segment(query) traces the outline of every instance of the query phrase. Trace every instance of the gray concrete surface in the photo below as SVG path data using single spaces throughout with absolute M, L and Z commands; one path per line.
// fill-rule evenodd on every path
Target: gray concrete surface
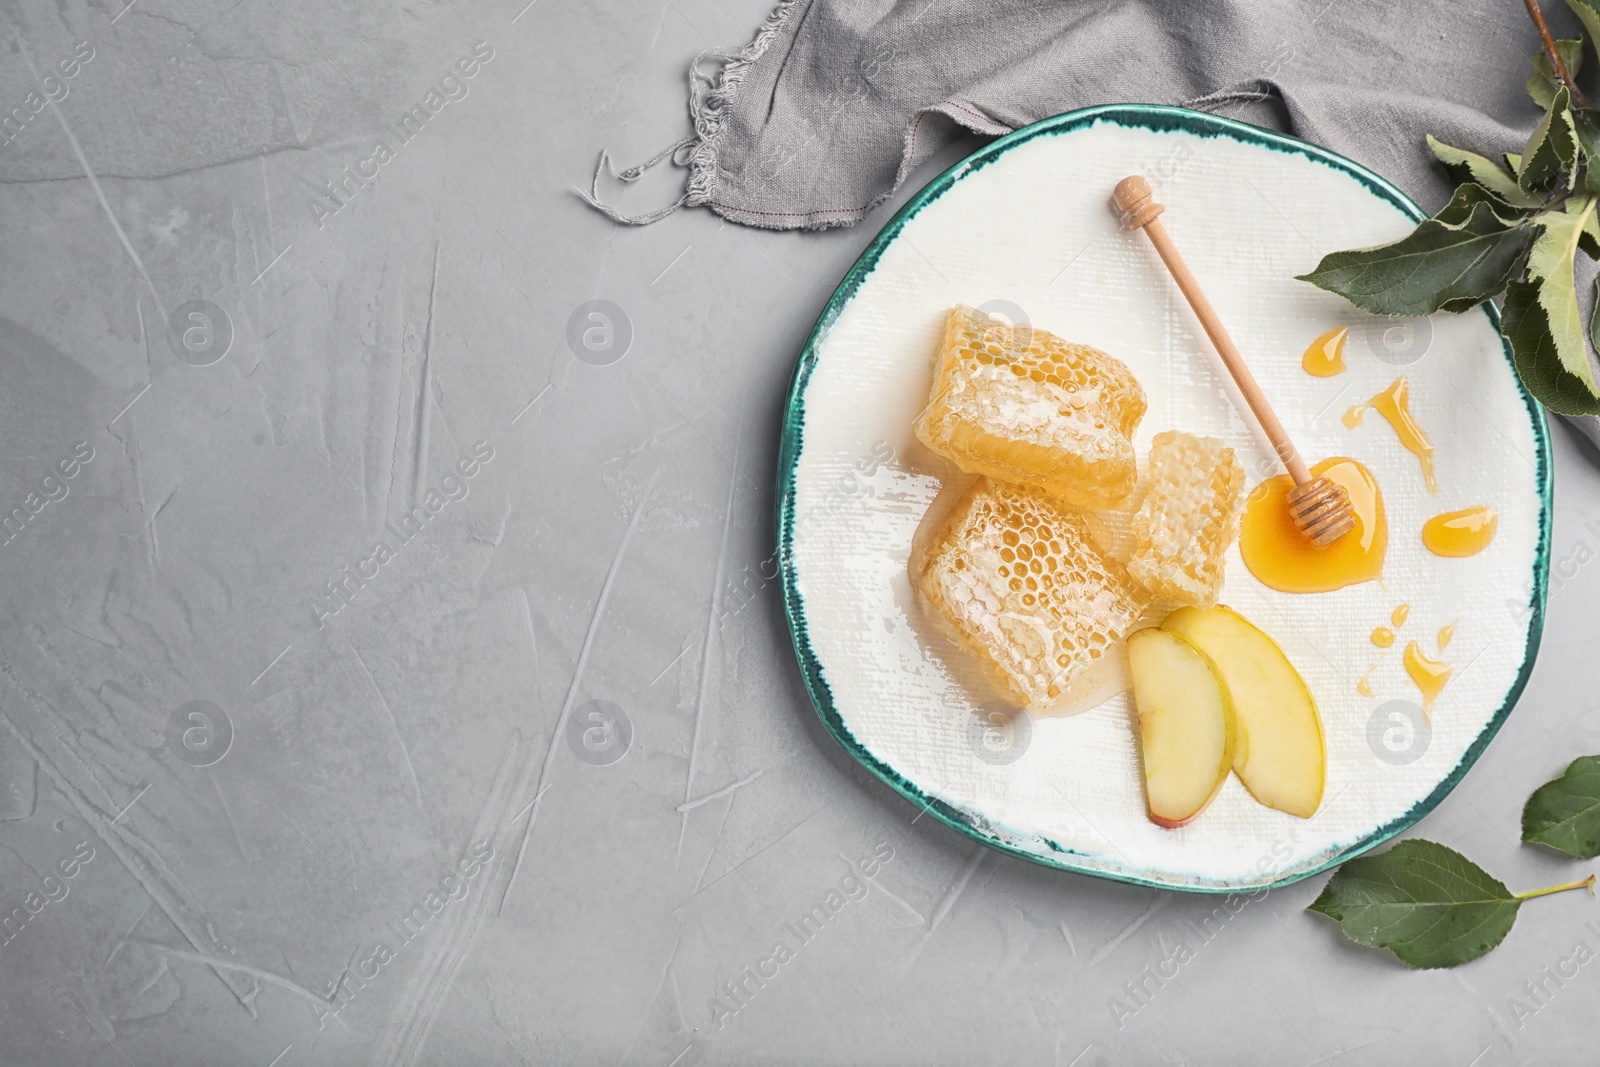
M 0 1064 L 11 1065 L 590 1064 L 1569 1064 L 1592 1061 L 1600 969 L 1600 903 L 1576 893 L 1530 903 L 1502 948 L 1457 972 L 1410 972 L 1304 911 L 1321 877 L 1246 903 L 1160 893 L 1051 872 L 979 848 L 919 814 L 851 762 L 819 728 L 796 670 L 770 569 L 774 468 L 782 397 L 798 347 L 834 284 L 877 227 L 810 235 L 756 233 L 689 211 L 648 229 L 617 228 L 573 198 L 602 146 L 631 164 L 682 135 L 687 60 L 702 48 L 746 42 L 768 0 L 331 4 L 297 0 L 13 0 L 1 17 L 0 114 L 23 108 L 0 151 L 0 511 L 23 510 L 0 550 L 0 851 Z M 1522 799 L 1578 753 L 1600 751 L 1600 707 L 1591 678 L 1600 482 L 1589 445 L 1557 426 L 1556 571 L 1543 654 L 1520 708 L 1480 765 L 1416 831 L 1465 851 L 1519 890 L 1579 876 L 1592 867 L 1516 844 Z M 599 354 L 567 343 L 573 315 L 597 298 L 614 303 L 612 347 Z M 666 172 L 614 196 L 635 211 L 670 201 L 680 175 Z M 813 937 L 790 927 L 833 891 L 843 904 Z M 417 103 L 429 118 L 403 136 L 396 124 Z M 970 143 L 919 171 L 917 187 Z

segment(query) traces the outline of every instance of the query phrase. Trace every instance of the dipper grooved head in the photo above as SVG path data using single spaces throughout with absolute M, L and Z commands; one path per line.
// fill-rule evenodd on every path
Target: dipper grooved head
M 1148 183 L 1142 176 L 1132 175 L 1121 180 L 1113 190 L 1112 201 L 1125 228 L 1132 229 L 1141 228 L 1159 216 L 1166 209 L 1152 199 L 1152 191 Z

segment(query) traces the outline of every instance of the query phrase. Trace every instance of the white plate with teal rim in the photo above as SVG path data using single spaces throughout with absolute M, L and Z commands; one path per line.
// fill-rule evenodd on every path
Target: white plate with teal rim
M 804 679 L 825 726 L 852 755 L 918 807 L 988 846 L 1060 869 L 1181 891 L 1228 892 L 1294 883 L 1372 847 L 1418 821 L 1456 785 L 1504 723 L 1528 679 L 1539 641 L 1550 534 L 1550 456 L 1543 416 L 1516 379 L 1492 308 L 1403 322 L 1367 319 L 1338 297 L 1296 280 L 1330 251 L 1389 242 L 1407 233 L 1424 214 L 1388 181 L 1325 149 L 1225 119 L 1175 108 L 1133 105 L 1095 108 L 1051 118 L 1002 138 L 943 174 L 907 204 L 868 247 L 833 295 L 801 354 L 788 401 L 779 468 L 778 534 L 785 604 Z M 942 318 L 951 305 L 986 306 L 1122 358 L 1145 385 L 1150 406 L 1133 443 L 1142 457 L 1153 434 L 1170 427 L 1224 438 L 1239 454 L 1249 487 L 1279 469 L 1268 446 L 1240 416 L 1233 392 L 1194 318 L 1142 235 L 1121 230 L 1107 202 L 1116 181 L 1145 173 L 1167 211 L 1164 220 L 1304 455 L 1355 457 L 1376 475 L 1388 507 L 1389 545 L 1382 580 L 1315 595 L 1282 594 L 1259 583 L 1231 549 L 1222 600 L 1269 632 L 1301 672 L 1319 704 L 1328 750 L 1323 807 L 1307 821 L 1257 805 L 1232 776 L 1207 811 L 1181 830 L 1158 828 L 1146 815 L 1129 693 L 1076 715 L 1027 719 L 998 739 L 978 716 L 991 696 L 926 617 L 906 573 L 914 531 L 949 473 L 912 435 L 912 422 L 927 401 Z M 1413 412 L 1436 446 L 1437 496 L 1425 492 L 1417 460 L 1378 417 L 1347 429 L 1340 414 L 1404 374 L 1410 380 Z M 1479 503 L 1497 509 L 1500 529 L 1490 547 L 1470 559 L 1442 559 L 1425 550 L 1419 532 L 1428 516 Z M 1459 620 L 1443 656 L 1455 669 L 1425 729 L 1398 651 L 1413 637 L 1432 655 L 1437 631 Z M 1300 369 L 1307 343 L 1340 324 L 1352 326 L 1343 375 L 1317 379 Z M 1402 602 L 1412 607 L 1387 654 L 1369 637 Z

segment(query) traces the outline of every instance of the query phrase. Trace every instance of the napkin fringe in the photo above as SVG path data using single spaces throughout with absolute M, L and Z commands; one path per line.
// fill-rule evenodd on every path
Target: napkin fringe
M 686 206 L 699 206 L 713 203 L 717 190 L 717 154 L 732 103 L 745 76 L 772 44 L 802 0 L 780 0 L 749 44 L 734 54 L 707 49 L 696 57 L 689 70 L 690 92 L 689 106 L 697 137 L 688 154 L 690 174 L 685 196 Z M 719 60 L 724 64 L 714 78 L 702 74 L 700 64 L 709 57 Z
M 780 0 L 750 43 L 736 52 L 708 48 L 696 55 L 688 70 L 690 116 L 695 131 L 645 162 L 619 171 L 613 167 L 606 151 L 601 151 L 589 192 L 575 187 L 573 191 L 587 204 L 620 224 L 649 225 L 685 207 L 716 206 L 718 151 L 733 100 L 750 68 L 762 57 L 803 0 Z M 601 173 L 608 170 L 613 178 L 626 184 L 636 181 L 646 172 L 669 157 L 674 165 L 690 169 L 684 193 L 671 205 L 640 215 L 626 215 L 601 201 L 598 187 Z M 706 60 L 721 62 L 721 68 L 711 75 L 701 69 Z

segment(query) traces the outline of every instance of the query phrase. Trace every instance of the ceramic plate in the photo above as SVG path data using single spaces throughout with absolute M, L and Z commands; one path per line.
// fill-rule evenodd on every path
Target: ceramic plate
M 1171 889 L 1223 892 L 1286 884 L 1323 870 L 1398 833 L 1440 803 L 1504 723 L 1532 668 L 1541 623 L 1550 527 L 1550 456 L 1542 415 L 1515 378 L 1491 308 L 1406 322 L 1364 318 L 1343 300 L 1295 279 L 1333 250 L 1384 243 L 1406 234 L 1424 213 L 1388 182 L 1330 151 L 1226 119 L 1162 106 L 1110 106 L 1055 117 L 1000 139 L 934 180 L 884 228 L 838 287 L 805 347 L 790 390 L 780 463 L 779 543 L 786 608 L 805 681 L 826 727 L 857 759 L 918 806 L 986 845 L 1058 868 Z M 983 306 L 1114 354 L 1134 369 L 1150 399 L 1134 445 L 1143 457 L 1154 434 L 1170 427 L 1222 437 L 1237 450 L 1250 486 L 1280 469 L 1266 444 L 1240 416 L 1235 393 L 1189 310 L 1142 235 L 1120 230 L 1107 202 L 1114 183 L 1132 172 L 1150 177 L 1174 237 L 1305 455 L 1356 457 L 1376 474 L 1387 504 L 1390 541 L 1382 579 L 1320 595 L 1285 595 L 1260 584 L 1231 549 L 1222 599 L 1274 636 L 1304 676 L 1320 707 L 1328 749 L 1323 808 L 1305 821 L 1257 805 L 1232 776 L 1211 806 L 1187 828 L 1165 831 L 1146 819 L 1129 693 L 1074 716 L 1030 718 L 998 737 L 978 717 L 993 695 L 974 682 L 971 665 L 929 624 L 906 573 L 913 534 L 949 473 L 912 435 L 912 422 L 927 400 L 943 313 L 955 303 Z M 1414 413 L 1436 447 L 1438 495 L 1426 492 L 1418 462 L 1381 418 L 1347 429 L 1340 414 L 1404 374 L 1410 380 Z M 1427 517 L 1476 503 L 1497 508 L 1500 530 L 1487 551 L 1466 560 L 1433 557 L 1419 539 Z M 1426 728 L 1399 654 L 1410 639 L 1434 655 L 1438 630 L 1458 621 L 1443 656 L 1455 669 Z M 1301 370 L 1301 354 L 1316 336 L 1347 324 L 1346 373 L 1318 379 Z M 1401 603 L 1411 607 L 1394 648 L 1382 650 L 1369 637 Z

